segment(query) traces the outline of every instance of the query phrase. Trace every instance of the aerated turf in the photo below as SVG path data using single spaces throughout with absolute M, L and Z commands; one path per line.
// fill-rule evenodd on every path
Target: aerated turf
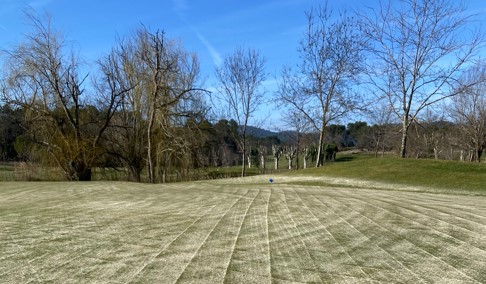
M 0 183 L 0 283 L 190 283 L 339 283 L 343 282 L 374 283 L 486 283 L 486 196 L 480 196 L 374 189 L 329 185 L 307 186 L 286 182 L 284 177 L 277 177 L 274 183 L 268 183 L 267 176 L 251 178 L 163 185 L 151 185 L 119 182 L 57 183 L 38 182 Z

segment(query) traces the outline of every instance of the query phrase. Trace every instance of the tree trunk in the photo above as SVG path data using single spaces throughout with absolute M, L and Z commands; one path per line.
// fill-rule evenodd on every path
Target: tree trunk
M 260 158 L 261 158 L 261 173 L 264 174 L 265 172 L 265 156 L 263 153 Z
M 164 183 L 164 185 L 167 181 L 167 170 L 164 168 L 162 171 L 162 183 Z
M 297 153 L 295 157 L 296 161 L 295 165 L 296 164 L 295 168 L 296 166 L 296 170 L 299 170 L 299 152 L 297 147 Z
M 155 105 L 154 105 L 150 115 L 149 124 L 147 130 L 147 159 L 149 182 L 151 183 L 155 183 L 155 169 L 153 161 L 153 157 L 152 148 L 152 131 L 155 118 Z
M 323 122 L 320 132 L 319 142 L 317 151 L 317 156 L 316 167 L 319 167 L 323 165 L 323 151 L 324 137 L 325 129 L 325 125 Z
M 408 120 L 406 117 L 403 121 L 402 126 L 402 135 L 400 153 L 400 157 L 402 158 L 406 158 L 406 151 L 408 135 L 408 130 L 410 125 Z
M 375 158 L 379 157 L 378 156 L 378 153 L 380 149 L 379 150 L 380 142 L 380 138 L 379 136 L 376 140 L 375 149 Z
M 481 158 L 483 150 L 480 148 L 478 148 L 476 152 L 477 154 L 477 162 L 479 163 L 481 162 Z
M 83 168 L 85 169 L 81 170 L 77 173 L 78 179 L 80 181 L 91 181 L 92 179 L 92 172 L 91 168 Z
M 92 171 L 91 167 L 87 166 L 83 161 L 79 162 L 75 161 L 71 161 L 68 166 L 68 170 L 66 172 L 68 176 L 68 180 L 73 181 L 91 181 L 92 177 Z
M 139 167 L 134 166 L 130 166 L 128 170 L 128 180 L 130 181 L 137 182 L 141 182 L 141 169 L 139 169 Z
M 241 177 L 244 177 L 246 172 L 246 167 L 245 163 L 246 159 L 246 144 L 245 137 L 243 137 L 242 150 L 242 164 Z
M 299 167 L 299 160 L 300 146 L 299 148 L 300 142 L 300 133 L 301 132 L 297 131 L 296 136 L 296 157 L 295 155 L 296 159 L 296 168 L 298 171 Z

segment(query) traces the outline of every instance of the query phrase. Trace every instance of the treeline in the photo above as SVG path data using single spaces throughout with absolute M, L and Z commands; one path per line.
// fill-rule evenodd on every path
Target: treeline
M 134 32 L 118 39 L 113 48 L 90 66 L 69 46 L 69 41 L 53 28 L 49 20 L 44 21 L 28 14 L 34 30 L 26 36 L 23 42 L 2 53 L 5 59 L 0 78 L 1 114 L 0 138 L 2 160 L 19 160 L 60 169 L 67 180 L 91 180 L 93 168 L 112 168 L 126 171 L 129 180 L 155 182 L 190 179 L 195 170 L 211 167 L 240 165 L 242 177 L 247 167 L 257 165 L 264 172 L 266 157 L 271 157 L 277 169 L 280 158 L 288 159 L 288 168 L 300 166 L 299 158 L 321 167 L 326 160 L 334 159 L 337 150 L 352 147 L 370 150 L 376 153 L 395 152 L 401 157 L 428 157 L 480 161 L 486 144 L 486 65 L 479 56 L 486 44 L 485 34 L 462 4 L 446 0 L 408 0 L 395 6 L 384 1 L 370 11 L 333 14 L 326 6 L 313 8 L 305 14 L 307 25 L 298 44 L 299 62 L 294 66 L 285 66 L 277 77 L 277 87 L 270 95 L 262 88 L 268 76 L 265 70 L 265 58 L 255 49 L 238 47 L 215 67 L 216 84 L 211 95 L 214 105 L 210 107 L 207 99 L 210 93 L 201 78 L 197 55 L 186 51 L 180 42 L 167 38 L 163 31 L 151 31 L 143 26 Z M 255 123 L 255 113 L 261 105 L 272 103 L 287 123 L 291 139 L 283 142 L 274 137 L 264 139 L 251 134 L 250 126 Z M 367 121 L 338 125 L 342 121 L 349 121 L 357 113 Z
M 50 117 L 44 126 L 24 120 L 30 110 L 6 106 L 0 107 L 0 161 L 9 162 L 25 162 L 34 165 L 61 169 L 66 180 L 90 180 L 93 167 L 125 171 L 129 181 L 150 181 L 147 170 L 149 169 L 148 160 L 149 135 L 153 135 L 152 140 L 155 149 L 154 166 L 154 182 L 182 181 L 197 178 L 196 172 L 200 171 L 205 172 L 207 168 L 229 167 L 241 165 L 241 155 L 236 140 L 238 136 L 239 127 L 235 121 L 222 119 L 213 124 L 203 118 L 191 117 L 176 125 L 172 125 L 169 133 L 166 129 L 154 128 L 148 133 L 149 122 L 146 117 L 137 122 L 132 118 L 128 119 L 130 123 L 126 123 L 127 114 L 121 111 L 115 111 L 101 138 L 94 144 L 95 139 L 104 125 L 103 121 L 108 111 L 85 105 L 79 108 L 78 113 L 83 120 L 79 124 L 79 145 L 76 145 L 75 133 L 66 122 L 61 109 L 53 110 L 60 115 Z M 257 149 L 271 149 L 272 145 L 281 145 L 282 141 L 277 136 L 261 137 L 249 136 L 250 153 L 257 156 Z
M 407 151 L 407 157 L 414 158 L 421 158 L 464 161 L 473 162 L 480 162 L 486 145 L 486 135 L 484 126 L 486 121 L 486 108 L 477 113 L 478 121 L 482 121 L 481 124 L 468 124 L 463 120 L 451 121 L 440 119 L 436 117 L 421 121 L 416 121 L 411 124 L 411 131 L 408 137 L 409 141 Z M 339 146 L 341 149 L 346 148 L 358 149 L 374 153 L 377 157 L 386 154 L 395 154 L 399 152 L 401 144 L 401 125 L 397 123 L 393 123 L 378 125 L 369 125 L 365 122 L 357 122 L 346 125 L 332 125 L 327 128 L 327 141 Z M 469 117 L 473 117 L 472 113 Z
M 54 108 L 48 117 L 43 117 L 35 122 L 26 119 L 30 116 L 31 109 L 5 105 L 0 108 L 0 162 L 22 162 L 34 166 L 59 169 L 66 180 L 91 180 L 93 168 L 111 169 L 125 172 L 128 180 L 150 182 L 148 159 L 149 140 L 148 135 L 153 135 L 152 142 L 155 146 L 155 163 L 154 182 L 182 181 L 202 177 L 211 177 L 210 172 L 218 168 L 242 165 L 243 159 L 238 144 L 241 128 L 236 121 L 223 119 L 212 123 L 201 115 L 189 117 L 167 129 L 153 128 L 148 134 L 149 122 L 147 117 L 141 116 L 138 122 L 132 117 L 128 119 L 130 123 L 126 123 L 127 115 L 124 111 L 116 110 L 111 115 L 110 123 L 105 127 L 105 118 L 109 110 L 100 108 L 95 105 L 80 105 L 76 112 L 80 120 L 77 133 L 75 128 L 69 125 L 63 108 Z M 317 153 L 316 149 L 318 133 L 297 133 L 293 131 L 274 133 L 256 128 L 252 128 L 247 137 L 248 150 L 245 159 L 245 167 L 258 169 L 260 173 L 270 170 L 283 169 L 278 160 L 283 159 L 287 161 L 286 167 L 290 169 L 299 168 L 299 156 L 305 160 L 304 165 L 315 162 Z M 274 162 L 271 168 L 265 163 Z M 104 127 L 103 134 L 99 134 Z
M 118 123 L 126 114 L 117 110 L 113 115 L 112 121 L 96 148 L 96 153 L 83 173 L 71 172 L 69 167 L 75 167 L 73 160 L 66 170 L 42 142 L 36 139 L 25 124 L 25 110 L 6 105 L 0 108 L 0 160 L 6 162 L 26 162 L 39 165 L 61 168 L 67 180 L 89 180 L 92 167 L 125 171 L 129 181 L 148 181 L 147 164 L 148 138 L 143 128 L 139 135 L 139 141 L 134 140 L 134 125 L 129 126 Z M 238 166 L 243 163 L 237 140 L 241 130 L 236 121 L 223 119 L 213 123 L 202 117 L 193 117 L 171 130 L 173 141 L 163 142 L 157 135 L 157 152 L 155 182 L 180 181 L 202 177 L 217 168 Z M 282 160 L 286 161 L 285 169 L 296 169 L 315 166 L 319 136 L 318 132 L 283 131 L 278 133 L 264 132 L 253 129 L 248 138 L 248 150 L 245 167 L 258 169 L 260 173 L 272 170 L 282 169 Z M 442 120 L 432 120 L 414 124 L 410 137 L 409 157 L 472 161 L 480 161 L 483 148 L 476 148 L 475 139 L 465 132 L 465 125 Z M 325 151 L 331 149 L 331 155 L 339 151 L 353 151 L 360 150 L 374 153 L 377 157 L 386 154 L 399 152 L 401 140 L 400 124 L 369 125 L 365 122 L 359 121 L 345 125 L 333 124 L 326 128 L 326 146 Z M 103 116 L 108 112 L 93 106 L 82 106 L 79 111 L 82 117 L 90 117 L 92 122 L 83 126 L 83 137 L 88 137 L 91 142 L 102 127 Z M 324 160 L 336 158 L 323 156 Z M 147 127 L 148 122 L 144 120 L 143 124 Z M 167 149 L 164 153 L 162 145 Z M 269 162 L 274 163 L 270 168 Z

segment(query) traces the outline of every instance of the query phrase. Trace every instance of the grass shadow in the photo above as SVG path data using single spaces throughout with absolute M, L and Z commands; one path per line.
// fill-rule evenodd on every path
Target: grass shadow
M 335 160 L 335 162 L 339 163 L 342 162 L 349 162 L 353 161 L 357 159 L 357 157 L 353 156 L 340 156 L 342 157 L 337 157 Z

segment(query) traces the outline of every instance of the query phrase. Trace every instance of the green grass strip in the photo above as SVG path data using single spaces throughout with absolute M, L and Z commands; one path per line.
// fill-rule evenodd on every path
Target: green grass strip
M 325 176 L 357 179 L 376 182 L 390 183 L 403 185 L 442 189 L 458 192 L 463 192 L 481 194 L 486 194 L 486 164 L 451 161 L 419 159 L 401 159 L 394 157 L 373 158 L 374 156 L 367 154 L 357 154 L 353 155 L 339 155 L 335 163 L 327 163 L 322 167 L 291 172 L 289 175 L 298 176 L 298 175 L 309 176 Z

